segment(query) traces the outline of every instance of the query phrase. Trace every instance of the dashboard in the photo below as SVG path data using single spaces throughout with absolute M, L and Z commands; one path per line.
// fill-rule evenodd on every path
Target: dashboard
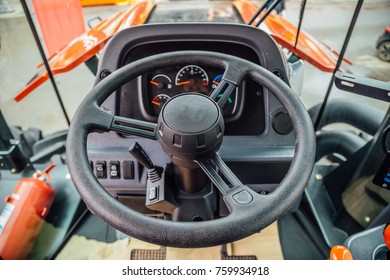
M 294 154 L 295 136 L 284 108 L 268 89 L 247 77 L 240 83 L 223 110 L 225 125 L 224 139 L 219 152 L 222 158 L 242 182 L 257 191 L 272 191 L 280 182 L 287 172 Z M 272 38 L 259 29 L 237 24 L 177 23 L 173 24 L 148 24 L 126 29 L 116 34 L 108 43 L 100 62 L 95 84 L 99 83 L 106 76 L 102 73 L 112 73 L 121 67 L 139 59 L 161 53 L 186 50 L 220 52 L 248 60 L 272 72 L 289 85 L 287 67 L 280 50 Z M 118 116 L 156 122 L 159 114 L 166 101 L 177 95 L 191 92 L 208 95 L 216 88 L 225 70 L 197 63 L 177 64 L 173 63 L 168 67 L 154 70 L 126 83 L 103 102 L 102 107 Z M 147 171 L 128 153 L 128 149 L 136 140 L 156 164 L 163 167 L 172 163 L 158 142 L 113 132 L 108 133 L 91 133 L 88 137 L 88 156 L 95 174 L 105 189 L 120 201 L 143 213 L 149 213 L 145 206 L 145 199 Z M 115 176 L 110 175 L 111 168 L 115 169 Z M 107 171 L 98 173 L 97 167 Z
M 209 95 L 218 84 L 224 73 L 224 69 L 211 68 L 204 65 L 173 65 L 164 69 L 157 69 L 150 73 L 146 73 L 137 80 L 132 81 L 122 87 L 116 101 L 120 116 L 140 119 L 155 122 L 162 107 L 167 100 L 178 94 L 192 92 Z M 238 87 L 236 92 L 232 96 L 223 110 L 226 126 L 225 135 L 259 135 L 265 131 L 264 115 L 265 111 L 263 90 L 262 86 L 245 79 Z M 189 50 L 220 52 L 240 57 L 260 65 L 259 57 L 253 49 L 236 42 L 213 41 L 193 40 L 152 42 L 136 46 L 124 55 L 122 64 L 127 64 L 144 57 L 166 52 Z M 136 87 L 138 95 L 133 93 Z

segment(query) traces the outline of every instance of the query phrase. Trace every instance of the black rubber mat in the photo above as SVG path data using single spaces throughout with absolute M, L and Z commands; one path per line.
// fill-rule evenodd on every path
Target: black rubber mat
M 166 248 L 164 247 L 159 248 L 161 249 L 146 250 L 148 249 L 133 249 L 131 252 L 130 260 L 166 260 Z

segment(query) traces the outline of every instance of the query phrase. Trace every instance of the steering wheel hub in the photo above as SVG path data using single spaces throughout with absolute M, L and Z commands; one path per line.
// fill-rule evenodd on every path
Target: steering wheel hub
M 222 142 L 224 130 L 224 121 L 220 109 L 216 103 L 207 96 L 196 93 L 186 93 L 177 96 L 169 100 L 164 106 L 161 111 L 158 122 L 158 130 L 159 140 L 167 154 L 171 156 L 173 160 L 188 161 L 192 161 L 208 157 L 214 154 L 219 148 Z

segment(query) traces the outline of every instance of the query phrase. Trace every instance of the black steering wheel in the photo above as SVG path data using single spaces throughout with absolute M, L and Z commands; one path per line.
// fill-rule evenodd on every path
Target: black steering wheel
M 89 208 L 106 222 L 126 234 L 145 241 L 166 246 L 181 247 L 203 247 L 224 244 L 241 239 L 259 231 L 272 223 L 286 213 L 301 196 L 308 181 L 314 164 L 315 148 L 315 138 L 311 120 L 302 103 L 289 87 L 275 75 L 261 67 L 252 63 L 226 54 L 198 51 L 183 51 L 160 54 L 138 60 L 115 71 L 95 86 L 82 102 L 75 114 L 68 132 L 67 147 L 67 158 L 71 177 L 81 197 Z M 230 212 L 227 216 L 219 219 L 197 222 L 176 222 L 158 219 L 144 215 L 127 207 L 106 192 L 92 172 L 87 155 L 87 134 L 97 131 L 115 131 L 158 140 L 163 149 L 177 165 L 195 164 L 201 167 L 220 192 Z M 294 157 L 288 172 L 278 187 L 268 195 L 261 195 L 241 183 L 217 154 L 223 138 L 224 124 L 220 109 L 245 76 L 249 77 L 270 90 L 285 108 L 291 119 L 296 137 Z M 168 66 L 189 63 L 225 69 L 223 78 L 210 97 L 197 94 L 183 94 L 169 100 L 162 109 L 157 124 L 153 123 L 116 116 L 99 107 L 108 96 L 127 82 L 147 72 Z M 177 104 L 185 105 L 189 100 L 196 105 L 184 110 L 177 110 Z M 180 136 L 180 145 L 176 145 L 174 138 Z M 203 138 L 201 146 L 197 140 Z M 230 183 L 227 184 L 220 174 Z

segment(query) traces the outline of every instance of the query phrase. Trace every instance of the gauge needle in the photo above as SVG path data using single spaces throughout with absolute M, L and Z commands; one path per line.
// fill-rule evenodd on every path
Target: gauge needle
M 190 81 L 189 80 L 187 81 L 177 83 L 178 87 L 180 85 L 185 85 L 190 84 Z
M 219 85 L 219 82 L 215 81 L 213 81 L 213 84 L 218 85 Z
M 160 106 L 160 103 L 156 101 L 152 101 L 153 104 L 159 106 Z
M 156 86 L 160 85 L 159 84 L 159 83 L 152 80 L 151 79 L 150 83 Z

